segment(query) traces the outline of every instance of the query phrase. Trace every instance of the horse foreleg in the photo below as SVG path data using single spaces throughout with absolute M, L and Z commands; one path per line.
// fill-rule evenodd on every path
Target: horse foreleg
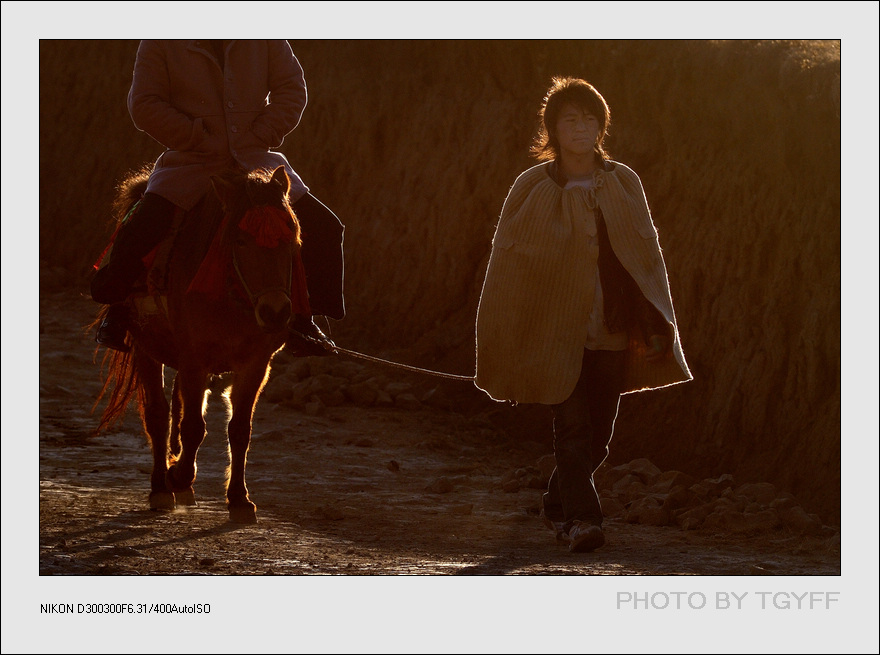
M 167 484 L 183 504 L 194 504 L 192 486 L 196 476 L 196 460 L 198 449 L 206 436 L 206 425 L 204 416 L 208 373 L 179 370 L 175 381 L 179 394 L 179 429 L 180 451 L 172 457 L 172 463 L 169 467 L 166 477 Z
M 182 411 L 179 384 L 177 375 L 175 375 L 174 381 L 172 386 L 171 403 L 171 430 L 169 442 L 169 447 L 170 457 L 174 459 L 178 458 L 181 452 L 180 423 L 182 415 Z M 191 486 L 188 490 L 179 490 L 174 493 L 175 500 L 177 505 L 192 506 L 196 506 L 194 492 Z
M 256 523 L 256 506 L 249 498 L 245 480 L 245 468 L 252 427 L 252 421 L 256 400 L 266 380 L 268 368 L 264 365 L 237 372 L 230 394 L 232 413 L 227 427 L 230 455 L 230 462 L 227 479 L 227 503 L 231 521 L 243 523 Z
M 182 414 L 179 384 L 177 374 L 176 374 L 172 385 L 171 400 L 171 416 L 172 418 L 169 445 L 170 456 L 174 457 L 179 456 L 181 448 L 180 435 L 180 422 Z
M 150 510 L 173 510 L 175 506 L 175 497 L 166 483 L 168 459 L 170 416 L 168 403 L 164 393 L 163 365 L 145 356 L 137 356 L 138 374 L 144 395 L 141 410 L 141 418 L 151 444 L 153 463 L 149 501 Z

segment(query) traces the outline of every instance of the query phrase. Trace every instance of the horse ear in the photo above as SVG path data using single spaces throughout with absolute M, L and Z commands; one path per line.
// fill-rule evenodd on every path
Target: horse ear
M 290 187 L 290 179 L 283 166 L 278 166 L 273 172 L 271 180 L 272 183 L 280 185 L 282 188 L 285 196 L 289 193 Z

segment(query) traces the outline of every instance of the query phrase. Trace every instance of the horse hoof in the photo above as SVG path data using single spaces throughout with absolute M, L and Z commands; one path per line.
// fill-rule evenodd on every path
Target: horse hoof
M 190 488 L 186 490 L 173 493 L 177 506 L 196 506 L 196 502 L 193 489 Z
M 243 505 L 230 506 L 229 509 L 230 520 L 235 523 L 246 524 L 253 524 L 257 523 L 256 512 L 256 506 L 252 503 L 248 502 L 247 504 Z
M 151 492 L 149 498 L 150 509 L 154 511 L 171 511 L 175 509 L 175 498 L 174 494 L 164 491 L 159 492 Z
M 192 486 L 195 476 L 194 474 L 189 475 L 187 480 L 181 483 L 178 479 L 180 470 L 176 464 L 170 467 L 166 472 L 165 477 L 166 486 L 174 492 L 184 494 L 188 491 L 192 492 Z

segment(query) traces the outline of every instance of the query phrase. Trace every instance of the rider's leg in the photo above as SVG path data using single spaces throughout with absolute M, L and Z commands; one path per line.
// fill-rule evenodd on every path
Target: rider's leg
M 309 315 L 297 313 L 289 325 L 290 333 L 287 345 L 288 351 L 297 356 L 317 356 L 333 354 L 335 347 L 333 341 L 318 328 L 313 319 L 313 315 L 321 315 L 340 320 L 345 314 L 343 291 L 344 266 L 343 261 L 343 240 L 344 226 L 335 214 L 308 192 L 293 204 L 293 209 L 301 228 L 302 240 L 301 256 L 308 290 Z
M 309 295 L 309 301 L 314 315 L 322 315 L 338 320 L 344 318 L 345 313 L 343 291 L 344 268 L 343 249 L 344 226 L 333 212 L 308 192 L 293 204 L 293 208 L 301 227 L 303 244 L 301 254 L 305 269 Z
M 167 233 L 172 223 L 175 205 L 162 197 L 148 192 L 142 199 L 136 210 L 121 227 L 113 243 L 108 262 L 98 270 L 91 283 L 91 295 L 95 301 L 104 304 L 114 304 L 126 299 L 139 276 L 144 272 L 143 258 L 153 250 Z
M 153 193 L 146 193 L 137 208 L 119 230 L 114 241 L 108 262 L 97 271 L 91 283 L 91 297 L 99 303 L 112 305 L 99 329 L 96 339 L 99 344 L 122 351 L 128 351 L 124 341 L 128 320 L 127 310 L 121 304 L 129 295 L 134 284 L 145 270 L 143 258 L 151 252 L 167 234 L 173 220 L 175 204 Z

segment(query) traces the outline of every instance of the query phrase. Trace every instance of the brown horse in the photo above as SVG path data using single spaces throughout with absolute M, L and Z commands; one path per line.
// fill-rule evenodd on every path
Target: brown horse
M 132 319 L 128 338 L 130 353 L 108 352 L 105 358 L 109 371 L 100 399 L 109 391 L 109 400 L 98 427 L 99 431 L 121 418 L 130 400 L 137 395 L 140 416 L 152 447 L 153 463 L 149 501 L 152 510 L 172 510 L 177 505 L 193 505 L 197 452 L 207 433 L 204 413 L 211 376 L 232 373 L 229 400 L 231 412 L 227 427 L 230 458 L 227 479 L 227 504 L 232 522 L 256 522 L 256 505 L 249 499 L 245 481 L 245 468 L 256 402 L 269 374 L 271 359 L 286 344 L 288 320 L 298 308 L 308 311 L 300 251 L 300 230 L 288 200 L 289 180 L 283 168 L 270 172 L 241 173 L 214 179 L 214 193 L 209 193 L 194 210 L 176 219 L 172 234 L 155 252 L 143 286 L 126 301 Z M 145 189 L 147 177 L 143 172 L 123 182 L 116 205 L 120 218 L 129 212 Z M 165 393 L 164 366 L 176 370 L 169 406 Z

